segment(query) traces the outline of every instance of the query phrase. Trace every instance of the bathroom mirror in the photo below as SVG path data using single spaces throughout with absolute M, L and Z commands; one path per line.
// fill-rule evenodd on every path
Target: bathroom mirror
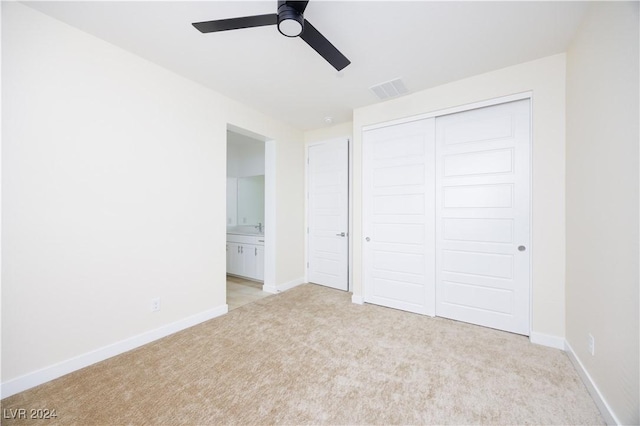
M 264 224 L 264 175 L 258 175 L 248 177 L 228 178 L 227 191 L 227 225 L 236 226 L 257 226 L 259 223 Z M 234 191 L 236 196 L 233 196 Z

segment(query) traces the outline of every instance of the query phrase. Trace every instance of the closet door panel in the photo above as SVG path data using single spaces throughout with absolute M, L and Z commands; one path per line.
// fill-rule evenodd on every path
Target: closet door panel
M 522 334 L 529 335 L 530 251 L 529 243 L 530 235 L 530 123 L 529 100 L 523 100 L 442 116 L 436 119 L 436 315 Z
M 364 229 L 363 254 L 364 276 L 364 301 L 371 303 L 418 313 L 435 315 L 434 254 L 434 119 L 428 119 L 366 131 L 363 137 L 363 193 Z

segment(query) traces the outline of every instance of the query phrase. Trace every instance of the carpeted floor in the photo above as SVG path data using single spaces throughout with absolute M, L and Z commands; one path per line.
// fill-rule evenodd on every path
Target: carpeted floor
M 56 420 L 32 420 L 32 424 L 99 425 L 151 424 L 155 425 L 292 424 L 604 424 L 600 414 L 566 355 L 561 351 L 531 344 L 525 337 L 453 321 L 422 316 L 376 306 L 352 304 L 348 293 L 308 284 L 239 308 L 228 314 L 1 401 L 3 410 L 24 408 L 56 409 Z M 4 418 L 2 425 L 29 423 Z

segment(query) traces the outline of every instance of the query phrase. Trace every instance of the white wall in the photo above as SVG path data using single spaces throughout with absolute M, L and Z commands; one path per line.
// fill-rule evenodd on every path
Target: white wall
M 340 137 L 347 137 L 352 140 L 353 126 L 353 122 L 347 122 L 345 123 L 337 124 L 335 125 L 312 130 L 305 132 L 304 138 L 306 143 L 319 142 L 337 138 Z
M 354 145 L 353 149 L 354 181 L 354 298 L 362 296 L 362 127 L 369 125 L 527 91 L 533 91 L 533 170 L 533 215 L 532 219 L 533 237 L 531 246 L 533 259 L 532 308 L 532 340 L 558 347 L 562 347 L 565 334 L 565 193 L 564 189 L 565 169 L 565 55 L 560 54 L 469 78 L 359 109 L 354 110 Z
M 275 281 L 284 283 L 304 276 L 304 153 L 303 134 L 271 118 L 18 3 L 2 2 L 2 140 L 2 205 L 2 369 L 3 395 L 37 382 L 43 370 L 61 372 L 72 359 L 192 317 L 220 313 L 225 306 L 225 251 L 226 133 L 228 123 L 275 139 L 277 225 Z M 162 310 L 151 314 L 148 303 L 152 297 L 162 297 Z
M 567 340 L 572 351 L 584 367 L 617 421 L 623 424 L 640 424 L 639 275 L 639 121 L 639 29 L 639 3 L 595 2 L 590 7 L 567 53 Z M 587 336 L 590 332 L 596 341 L 594 357 L 588 351 Z
M 261 175 L 265 175 L 265 143 L 234 132 L 227 131 L 227 176 L 232 177 L 241 177 Z

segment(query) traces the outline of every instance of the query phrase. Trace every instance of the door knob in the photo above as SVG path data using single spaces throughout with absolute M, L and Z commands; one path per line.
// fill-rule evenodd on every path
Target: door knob
M 364 239 L 368 242 L 371 240 L 369 239 L 371 238 L 367 237 Z
M 341 232 L 341 233 L 336 234 L 336 236 L 344 237 L 345 236 L 345 232 Z
M 518 245 L 518 250 L 522 252 L 526 250 L 526 247 L 522 245 L 520 245 L 519 247 Z

